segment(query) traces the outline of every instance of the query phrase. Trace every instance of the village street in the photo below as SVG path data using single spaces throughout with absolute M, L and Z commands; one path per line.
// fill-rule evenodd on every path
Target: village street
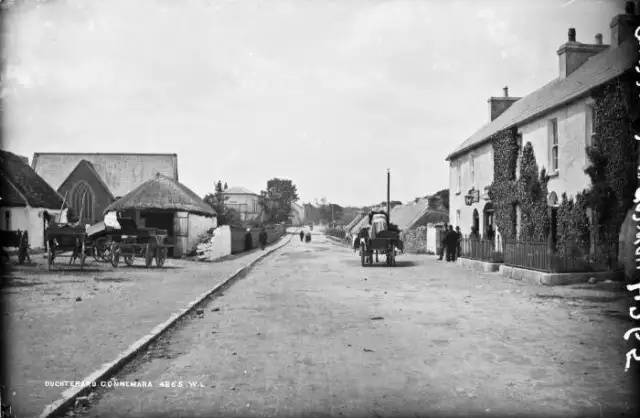
M 523 285 L 494 274 L 477 274 L 430 256 L 400 254 L 397 268 L 378 267 L 362 268 L 357 254 L 317 234 L 309 245 L 296 239 L 264 260 L 204 309 L 204 316 L 191 318 L 117 375 L 118 380 L 151 382 L 153 388 L 100 388 L 89 409 L 75 410 L 76 415 L 91 417 L 134 416 L 230 416 L 308 416 L 387 416 L 432 413 L 455 416 L 634 416 L 629 374 L 623 373 L 625 348 L 622 335 L 629 327 L 625 294 L 588 285 L 556 288 Z

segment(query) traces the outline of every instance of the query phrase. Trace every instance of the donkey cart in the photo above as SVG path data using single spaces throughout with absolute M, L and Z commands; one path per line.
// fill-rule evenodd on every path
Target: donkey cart
M 149 268 L 155 258 L 157 267 L 162 268 L 167 257 L 168 249 L 173 246 L 168 244 L 167 231 L 153 228 L 141 228 L 136 231 L 135 235 L 131 235 L 119 237 L 113 237 L 114 241 L 110 245 L 111 262 L 114 267 L 118 267 L 120 257 L 123 257 L 126 265 L 132 267 L 137 257 L 143 258 L 145 262 L 145 267 Z
M 92 248 L 88 243 L 85 226 L 68 226 L 50 225 L 45 232 L 45 237 L 47 244 L 47 253 L 48 267 L 50 271 L 55 262 L 56 258 L 60 257 L 65 253 L 72 253 L 69 255 L 63 257 L 69 257 L 69 265 L 73 264 L 77 258 L 80 260 L 80 269 L 84 268 L 85 261 L 87 254 Z
M 402 246 L 399 243 L 399 239 L 395 237 L 378 237 L 374 238 L 363 238 L 360 245 L 360 251 L 361 263 L 363 267 L 373 265 L 374 252 L 375 254 L 376 262 L 378 262 L 378 255 L 383 253 L 386 257 L 386 266 L 396 267 L 396 248 Z

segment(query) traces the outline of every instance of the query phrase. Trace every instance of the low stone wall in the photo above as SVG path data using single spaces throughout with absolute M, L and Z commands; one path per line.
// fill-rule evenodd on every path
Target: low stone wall
M 236 254 L 245 251 L 245 246 L 244 239 L 247 228 L 231 226 L 231 244 L 232 254 Z M 285 233 L 286 229 L 282 225 L 277 225 L 274 227 L 266 227 L 267 237 L 267 243 L 269 244 L 275 241 Z M 251 233 L 253 241 L 253 248 L 259 247 L 259 234 L 262 228 L 251 228 Z
M 401 231 L 400 238 L 404 245 L 404 251 L 408 253 L 412 253 L 427 254 L 427 226 L 422 226 L 414 229 L 407 230 Z
M 475 271 L 484 272 L 498 272 L 502 263 L 496 263 L 464 258 L 461 257 L 456 260 L 458 265 L 462 267 L 468 268 Z
M 499 271 L 504 276 L 516 280 L 523 281 L 530 284 L 539 285 L 547 285 L 551 286 L 576 284 L 581 283 L 587 283 L 592 277 L 599 281 L 612 280 L 616 281 L 624 278 L 624 271 L 594 272 L 572 273 L 549 273 L 513 267 L 512 266 L 500 265 Z

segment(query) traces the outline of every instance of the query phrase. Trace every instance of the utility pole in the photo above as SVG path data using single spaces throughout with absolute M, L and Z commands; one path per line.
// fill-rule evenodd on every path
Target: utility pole
M 387 172 L 387 210 L 388 222 L 390 222 L 390 169 L 388 169 Z

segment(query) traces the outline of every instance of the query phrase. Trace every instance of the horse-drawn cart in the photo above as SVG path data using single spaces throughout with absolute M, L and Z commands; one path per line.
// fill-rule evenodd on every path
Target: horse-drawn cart
M 94 244 L 94 258 L 105 261 L 109 261 L 116 268 L 122 256 L 126 265 L 132 266 L 138 257 L 144 259 L 146 267 L 150 267 L 155 257 L 158 268 L 163 266 L 168 254 L 168 249 L 172 246 L 168 242 L 168 235 L 166 230 L 153 228 L 138 228 L 134 220 L 129 218 L 117 218 L 118 228 L 111 227 L 105 223 L 101 222 L 91 227 L 89 232 Z
M 360 238 L 359 249 L 362 267 L 368 266 L 373 264 L 374 254 L 376 259 L 378 263 L 378 255 L 382 254 L 386 256 L 386 266 L 396 267 L 396 257 L 398 249 L 403 250 L 403 245 L 398 232 L 393 230 L 379 231 L 374 238 L 364 236 Z M 364 230 L 368 233 L 369 227 Z
M 69 265 L 73 264 L 77 258 L 80 260 L 80 268 L 84 269 L 85 260 L 88 252 L 92 251 L 92 247 L 88 241 L 85 226 L 71 226 L 64 224 L 52 224 L 45 230 L 45 237 L 47 244 L 47 254 L 48 266 L 49 271 L 55 263 L 56 258 L 60 257 L 65 253 L 72 253 L 63 257 L 69 257 Z

